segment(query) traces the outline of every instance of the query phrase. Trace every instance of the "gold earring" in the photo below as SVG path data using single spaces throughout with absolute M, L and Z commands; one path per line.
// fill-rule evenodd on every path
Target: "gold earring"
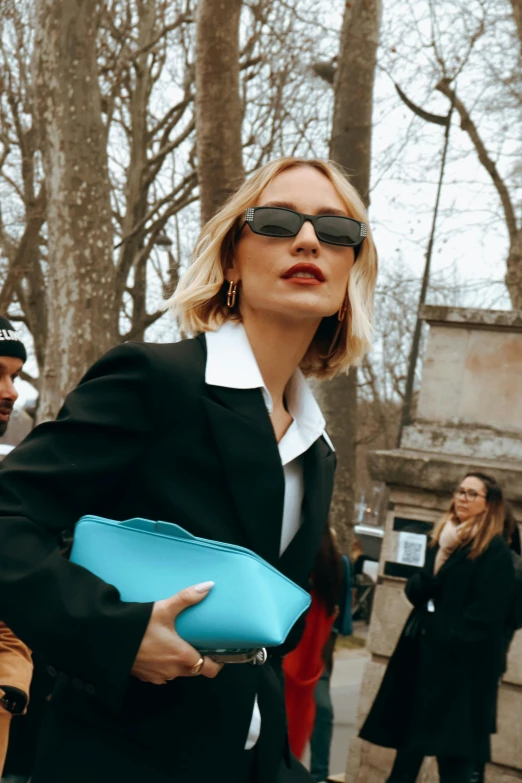
M 348 308 L 348 294 L 346 294 L 345 299 L 341 308 L 338 312 L 338 321 L 341 322 L 345 319 Z
M 231 309 L 233 309 L 236 303 L 237 291 L 237 285 L 234 281 L 230 281 L 228 290 L 227 295 L 227 306 Z

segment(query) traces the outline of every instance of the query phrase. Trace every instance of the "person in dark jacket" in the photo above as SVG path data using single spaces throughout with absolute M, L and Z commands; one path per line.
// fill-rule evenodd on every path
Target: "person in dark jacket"
M 388 783 L 415 783 L 424 756 L 437 756 L 441 783 L 468 783 L 478 763 L 484 763 L 490 759 L 490 735 L 496 731 L 496 708 L 498 684 L 502 669 L 504 653 L 504 628 L 512 602 L 515 578 L 511 555 L 503 537 L 504 516 L 502 491 L 495 479 L 481 473 L 470 473 L 461 481 L 448 512 L 436 529 L 427 553 L 425 568 L 410 578 L 406 588 L 407 597 L 414 607 L 391 658 L 380 689 L 360 733 L 361 738 L 378 745 L 397 749 L 397 756 Z
M 510 503 L 506 501 L 505 506 L 504 529 L 504 538 L 510 549 L 511 557 L 513 563 L 515 575 L 515 588 L 514 597 L 505 628 L 505 658 L 502 673 L 507 669 L 507 658 L 510 646 L 516 631 L 522 627 L 522 563 L 520 534 L 517 521 Z
M 521 541 L 519 526 L 513 511 L 512 505 L 507 501 L 505 501 L 504 537 L 510 548 L 519 558 L 522 554 Z
M 507 670 L 509 649 L 515 633 L 522 625 L 522 566 L 520 534 L 517 521 L 510 503 L 504 499 L 504 525 L 503 536 L 510 549 L 515 575 L 515 587 L 513 599 L 504 628 L 504 652 L 502 674 Z M 485 777 L 485 762 L 478 762 L 475 768 L 470 783 L 484 783 Z
M 7 751 L 13 715 L 20 716 L 26 711 L 33 668 L 31 653 L 27 646 L 16 636 L 4 622 L 0 621 L 0 776 L 1 776 Z M 5 433 L 18 395 L 15 383 L 21 372 L 27 357 L 26 349 L 10 321 L 5 316 L 0 316 L 0 437 Z
M 62 556 L 61 542 L 72 535 L 79 517 L 88 514 L 119 520 L 141 517 L 178 524 L 195 536 L 250 548 L 302 588 L 307 586 L 329 511 L 336 459 L 322 415 L 304 376 L 330 377 L 347 368 L 369 348 L 377 259 L 363 203 L 342 172 L 330 163 L 287 158 L 267 164 L 254 173 L 203 228 L 190 267 L 186 270 L 170 304 L 191 339 L 165 344 L 125 343 L 101 358 L 69 395 L 56 421 L 42 424 L 6 458 L 0 477 L 0 616 L 44 662 L 54 685 L 31 783 L 140 783 L 147 779 L 159 783 L 305 783 L 312 779 L 289 751 L 280 669 L 284 649 L 273 649 L 265 666 L 221 665 L 183 640 L 175 630 L 178 613 L 204 600 L 214 586 L 212 573 L 201 574 L 202 581 L 156 603 L 124 603 L 114 587 Z

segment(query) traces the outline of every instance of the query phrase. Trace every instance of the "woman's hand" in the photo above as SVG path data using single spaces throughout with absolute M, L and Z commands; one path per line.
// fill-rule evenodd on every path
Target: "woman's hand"
M 143 681 L 159 685 L 179 677 L 194 676 L 193 668 L 200 659 L 199 653 L 176 633 L 174 626 L 176 617 L 185 609 L 200 602 L 206 597 L 213 586 L 213 582 L 208 582 L 186 588 L 169 598 L 155 602 L 148 625 L 137 654 L 131 673 L 135 677 Z M 206 656 L 202 667 L 197 673 L 209 678 L 215 677 L 223 666 L 214 662 Z
M 437 598 L 440 592 L 440 584 L 436 577 L 430 575 L 422 571 L 414 573 L 409 579 L 406 585 L 405 590 L 406 595 L 411 604 L 418 608 L 426 604 L 431 599 Z

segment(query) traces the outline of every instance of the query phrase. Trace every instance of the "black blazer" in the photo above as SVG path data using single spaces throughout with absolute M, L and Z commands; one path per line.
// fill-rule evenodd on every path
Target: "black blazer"
M 415 608 L 409 618 L 390 661 L 378 694 L 360 733 L 361 737 L 375 744 L 398 748 L 406 742 L 411 749 L 427 756 L 458 757 L 479 763 L 489 760 L 491 733 L 495 733 L 497 692 L 504 661 L 504 627 L 512 605 L 515 580 L 511 554 L 502 537 L 493 538 L 485 552 L 475 559 L 469 559 L 469 547 L 462 548 L 451 555 L 434 578 L 434 563 L 438 547 L 428 548 L 425 568 L 411 576 L 406 588 L 406 595 Z M 435 612 L 427 612 L 427 604 L 432 599 Z
M 233 780 L 233 759 L 242 755 L 257 692 L 262 716 L 262 731 L 258 749 L 262 781 L 274 783 L 275 767 L 283 756 L 289 766 L 282 688 L 272 666 L 227 665 L 217 678 L 176 679 L 162 688 L 137 681 L 129 673 L 150 616 L 152 604 L 122 604 L 116 590 L 66 559 L 59 549 L 81 515 L 94 514 L 120 520 L 136 516 L 175 522 L 199 536 L 249 547 L 305 588 L 329 512 L 333 481 L 335 456 L 323 437 L 318 439 L 304 456 L 305 492 L 303 525 L 280 559 L 279 555 L 284 489 L 284 477 L 275 436 L 260 390 L 239 390 L 208 386 L 205 382 L 206 344 L 202 337 L 173 344 L 123 344 L 100 359 L 68 397 L 56 421 L 39 426 L 4 461 L 0 476 L 0 616 L 45 661 L 56 682 L 52 703 L 59 713 L 95 724 L 98 731 L 122 733 L 158 754 L 167 753 L 174 779 L 190 770 L 192 781 Z M 194 760 L 201 774 L 194 777 Z

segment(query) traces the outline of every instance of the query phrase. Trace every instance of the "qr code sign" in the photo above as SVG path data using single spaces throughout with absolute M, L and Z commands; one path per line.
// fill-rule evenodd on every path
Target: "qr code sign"
M 427 539 L 425 535 L 404 532 L 400 532 L 399 537 L 398 556 L 397 558 L 398 562 L 407 565 L 419 567 L 424 567 Z

